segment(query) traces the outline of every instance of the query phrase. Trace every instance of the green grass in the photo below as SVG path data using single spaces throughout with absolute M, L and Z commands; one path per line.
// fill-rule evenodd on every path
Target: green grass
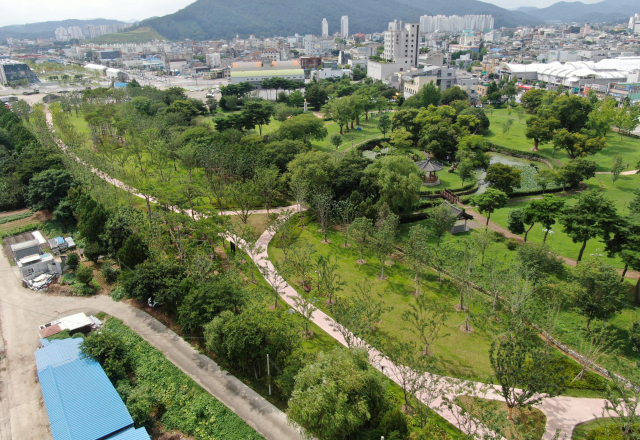
M 91 43 L 103 44 L 122 43 L 146 43 L 157 39 L 161 41 L 166 39 L 152 28 L 147 26 L 148 27 L 143 27 L 130 31 L 114 33 L 105 35 L 88 40 Z
M 484 136 L 489 140 L 498 145 L 527 152 L 533 148 L 533 142 L 525 138 L 526 121 L 531 115 L 525 114 L 519 123 L 515 110 L 508 116 L 508 109 L 496 109 L 489 118 L 491 123 L 490 131 Z M 598 167 L 597 171 L 609 172 L 613 163 L 613 156 L 621 154 L 624 163 L 629 165 L 627 169 L 637 169 L 636 165 L 640 159 L 640 139 L 624 136 L 610 131 L 607 136 L 607 145 L 605 149 L 592 156 Z M 553 148 L 551 144 L 539 145 L 539 153 L 556 165 L 555 159 L 565 163 L 570 160 L 564 151 L 553 152 Z M 510 118 L 514 121 L 510 130 L 503 138 L 502 129 L 503 125 Z
M 610 429 L 612 432 L 617 430 L 615 422 L 610 418 L 599 418 L 593 420 L 576 425 L 573 431 L 571 439 L 574 440 L 586 440 L 589 433 L 599 428 Z M 611 435 L 609 438 L 613 440 L 621 439 L 621 436 L 615 436 Z
M 357 130 L 355 124 L 353 130 L 346 131 L 346 127 L 343 127 L 343 131 L 342 144 L 338 147 L 337 151 L 344 151 L 358 144 L 371 139 L 382 138 L 382 133 L 376 128 L 377 119 L 370 119 L 367 122 L 363 116 L 360 120 L 361 131 Z M 330 139 L 333 134 L 339 134 L 340 130 L 338 124 L 332 121 L 326 121 L 325 125 L 328 131 L 327 137 L 322 141 L 316 141 L 312 143 L 313 147 L 322 151 L 336 151 L 336 148 L 330 143 Z
M 432 186 L 428 186 L 424 185 L 421 186 L 421 192 L 437 190 L 450 189 L 454 189 L 461 188 L 463 185 L 458 173 L 457 170 L 453 172 L 447 172 L 448 168 L 445 166 L 443 170 L 436 173 L 440 181 L 440 184 Z M 464 182 L 465 185 L 471 182 L 468 180 Z

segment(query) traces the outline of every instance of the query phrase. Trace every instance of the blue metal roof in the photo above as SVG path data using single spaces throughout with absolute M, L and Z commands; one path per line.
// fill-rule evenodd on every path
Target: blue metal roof
M 47 341 L 47 345 L 35 352 L 37 368 L 38 373 L 39 372 L 50 366 L 54 367 L 68 363 L 78 359 L 80 356 L 80 351 L 79 346 L 84 340 L 80 338 L 68 338 L 63 340 L 59 340 Z
M 133 425 L 133 421 L 120 397 L 101 367 L 97 362 L 83 359 L 76 360 L 56 367 L 49 366 L 38 373 L 54 440 L 93 440 L 105 437 L 124 428 Z
M 107 438 L 110 440 L 151 440 L 148 434 L 144 428 L 134 429 L 136 428 L 132 427 L 128 429 L 112 436 Z

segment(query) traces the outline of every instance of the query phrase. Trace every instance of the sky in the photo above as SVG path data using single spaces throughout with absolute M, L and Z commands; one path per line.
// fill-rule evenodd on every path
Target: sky
M 105 1 L 91 0 L 0 0 L 0 26 L 15 24 L 22 24 L 69 19 L 91 19 L 98 18 L 115 19 L 125 21 L 140 20 L 154 16 L 161 16 L 175 12 L 196 0 L 109 0 Z M 547 7 L 559 0 L 484 0 L 508 9 L 514 9 L 521 6 Z M 581 0 L 585 3 L 595 3 L 601 0 Z

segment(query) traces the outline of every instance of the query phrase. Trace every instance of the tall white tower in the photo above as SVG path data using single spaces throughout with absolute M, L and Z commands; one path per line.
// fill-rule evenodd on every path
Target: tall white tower
M 346 16 L 342 16 L 341 21 L 341 37 L 346 39 L 349 35 L 349 23 L 348 16 L 344 15 Z
M 323 18 L 322 23 L 322 35 L 323 37 L 327 37 L 329 35 L 328 28 L 328 22 L 326 18 Z

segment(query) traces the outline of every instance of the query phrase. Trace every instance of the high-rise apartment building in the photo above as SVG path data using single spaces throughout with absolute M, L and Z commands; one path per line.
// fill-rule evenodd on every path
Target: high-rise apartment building
M 404 23 L 401 21 L 395 20 L 389 23 L 388 29 L 384 34 L 384 49 L 382 57 L 384 59 L 400 65 L 406 69 L 418 65 L 419 41 L 419 35 L 420 25 L 417 23 Z
M 346 39 L 349 35 L 349 23 L 348 16 L 344 15 L 346 16 L 342 16 L 341 21 L 341 37 Z
M 328 26 L 328 22 L 326 18 L 323 18 L 322 23 L 322 37 L 326 37 L 329 35 Z
M 640 30 L 640 15 L 638 14 L 633 15 L 635 16 L 630 17 L 628 28 L 633 32 L 639 32 Z
M 429 33 L 438 31 L 445 32 L 460 32 L 464 30 L 486 30 L 494 28 L 494 19 L 491 15 L 487 15 L 443 16 L 445 15 L 431 16 L 425 15 L 420 17 L 420 25 L 423 33 Z

